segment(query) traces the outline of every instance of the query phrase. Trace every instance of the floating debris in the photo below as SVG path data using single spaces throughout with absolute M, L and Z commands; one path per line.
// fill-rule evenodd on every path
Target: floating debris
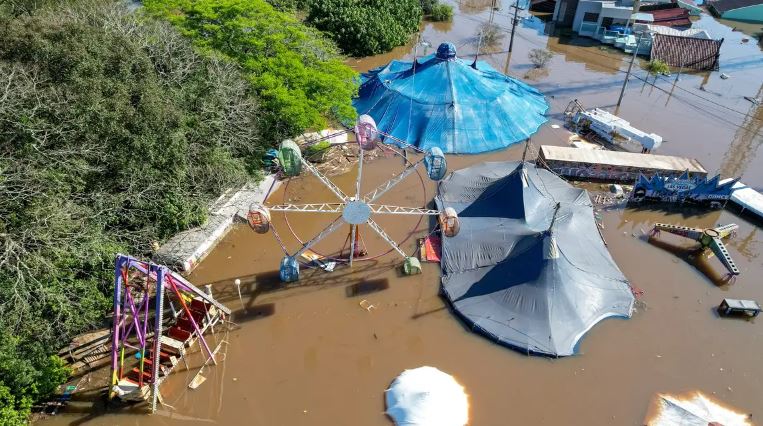
M 370 312 L 372 309 L 376 309 L 375 305 L 371 304 L 370 302 L 365 299 L 364 299 L 359 302 L 359 304 L 360 306 Z
M 651 419 L 646 422 L 647 426 L 705 425 L 742 426 L 752 426 L 748 415 L 736 412 L 723 406 L 700 392 L 697 392 L 689 397 L 681 397 L 665 394 L 659 394 L 657 398 L 657 413 Z

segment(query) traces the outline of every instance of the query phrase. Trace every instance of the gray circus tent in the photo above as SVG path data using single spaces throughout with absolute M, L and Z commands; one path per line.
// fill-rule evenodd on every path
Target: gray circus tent
M 438 208 L 454 207 L 462 225 L 458 235 L 443 240 L 442 265 L 443 269 L 442 288 L 454 309 L 472 329 L 499 343 L 525 352 L 553 356 L 572 355 L 580 338 L 597 322 L 611 316 L 630 317 L 634 300 L 629 284 L 603 244 L 594 220 L 592 205 L 586 191 L 573 187 L 549 171 L 523 162 L 489 162 L 456 171 L 441 182 L 436 199 Z

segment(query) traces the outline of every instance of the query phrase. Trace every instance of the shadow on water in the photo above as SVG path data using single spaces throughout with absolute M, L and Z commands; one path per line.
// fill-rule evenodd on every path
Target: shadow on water
M 239 278 L 241 282 L 240 286 L 241 296 L 240 301 L 238 291 L 230 279 L 213 283 L 215 298 L 219 301 L 234 307 L 241 306 L 234 314 L 237 322 L 246 321 L 268 317 L 274 315 L 276 310 L 274 301 L 289 295 L 280 296 L 277 294 L 287 290 L 295 290 L 301 293 L 316 291 L 323 291 L 340 286 L 345 287 L 347 298 L 382 291 L 389 288 L 389 280 L 385 278 L 373 278 L 388 272 L 391 269 L 395 269 L 398 277 L 404 277 L 398 265 L 370 260 L 356 263 L 352 269 L 345 265 L 338 265 L 336 270 L 330 273 L 318 268 L 311 268 L 302 270 L 300 280 L 292 283 L 285 283 L 281 282 L 278 270 L 264 272 L 249 276 Z M 269 297 L 268 303 L 254 304 L 257 300 L 265 295 Z
M 107 400 L 105 387 L 99 388 L 84 392 L 78 392 L 79 398 L 77 399 L 72 398 L 72 401 L 81 401 L 88 404 L 67 404 L 65 413 L 70 414 L 74 413 L 87 414 L 85 417 L 79 418 L 68 423 L 69 426 L 78 426 L 85 425 L 104 415 L 146 415 L 149 411 L 149 406 L 145 403 L 129 403 L 119 402 L 115 400 L 109 401 Z
M 645 236 L 644 239 L 652 245 L 668 252 L 681 259 L 691 265 L 704 275 L 717 287 L 723 290 L 728 290 L 730 285 L 734 283 L 734 277 L 727 274 L 718 273 L 711 263 L 711 259 L 715 257 L 710 250 L 705 250 L 697 247 L 696 245 L 691 247 L 675 244 L 659 238 Z
M 626 212 L 633 213 L 642 213 L 646 212 L 651 213 L 659 213 L 663 215 L 679 215 L 683 218 L 699 217 L 717 212 L 720 214 L 720 210 L 710 209 L 701 206 L 686 204 L 677 204 L 661 203 L 657 202 L 653 203 L 645 202 L 640 204 L 631 203 L 626 204 Z
M 345 288 L 346 297 L 353 297 L 362 296 L 386 290 L 389 288 L 389 279 L 376 279 L 374 280 L 368 280 L 350 285 Z
M 440 307 L 419 313 L 416 313 L 410 317 L 413 319 L 420 319 L 420 318 L 446 310 L 449 310 L 449 303 L 445 297 L 441 297 L 444 302 L 446 304 Z
M 274 303 L 263 303 L 265 304 L 254 305 L 250 307 L 236 310 L 232 312 L 233 321 L 239 324 L 272 316 L 276 311 Z

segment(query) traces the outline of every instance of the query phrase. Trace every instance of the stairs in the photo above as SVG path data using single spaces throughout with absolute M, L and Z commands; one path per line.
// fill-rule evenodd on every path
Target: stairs
M 197 298 L 192 300 L 187 304 L 190 314 L 183 309 L 170 326 L 164 329 L 163 334 L 159 337 L 161 350 L 159 354 L 160 365 L 157 379 L 159 384 L 170 374 L 185 355 L 187 350 L 195 343 L 199 336 L 194 327 L 194 320 L 202 335 L 221 319 L 220 312 L 215 306 Z M 151 339 L 147 344 L 146 354 L 142 361 L 143 367 L 141 372 L 140 359 L 131 370 L 126 372 L 118 382 L 120 398 L 124 400 L 148 400 L 150 396 L 150 389 L 153 384 L 154 358 L 154 343 Z

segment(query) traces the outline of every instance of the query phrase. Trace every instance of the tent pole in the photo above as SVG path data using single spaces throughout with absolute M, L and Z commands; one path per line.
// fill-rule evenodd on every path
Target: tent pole
M 523 163 L 525 162 L 527 153 L 529 148 L 531 138 L 527 138 L 524 150 L 522 157 L 522 161 Z

